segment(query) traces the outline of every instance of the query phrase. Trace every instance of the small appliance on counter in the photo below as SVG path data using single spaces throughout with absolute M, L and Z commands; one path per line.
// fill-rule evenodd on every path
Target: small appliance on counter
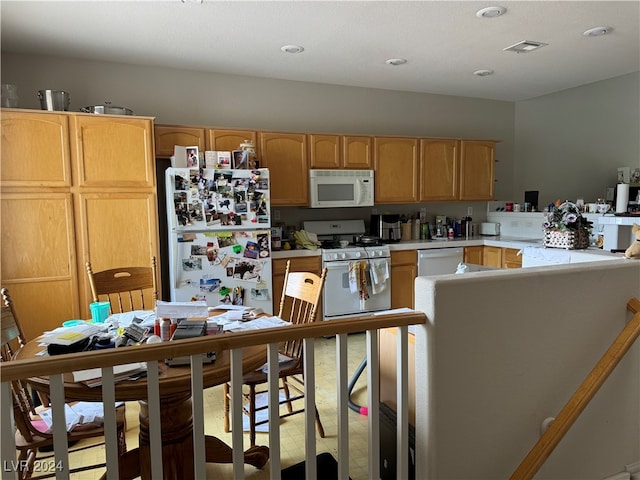
M 371 235 L 375 237 L 379 237 L 383 242 L 388 243 L 397 242 L 401 240 L 401 223 L 399 214 L 387 214 L 383 215 L 375 214 L 371 216 L 370 227 Z
M 481 222 L 480 225 L 480 235 L 489 236 L 496 236 L 500 235 L 500 223 L 492 222 Z

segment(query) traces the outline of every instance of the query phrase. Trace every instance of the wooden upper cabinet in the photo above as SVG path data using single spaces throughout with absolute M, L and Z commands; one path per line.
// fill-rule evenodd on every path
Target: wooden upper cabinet
M 189 146 L 198 146 L 199 151 L 205 151 L 206 147 L 206 137 L 204 128 L 178 126 L 164 125 L 156 125 L 154 134 L 155 140 L 155 155 L 159 157 L 171 157 L 174 153 L 174 147 L 177 145 L 186 147 Z
M 419 183 L 420 201 L 443 201 L 458 200 L 459 191 L 460 163 L 459 157 L 460 141 L 453 139 L 421 139 L 420 144 L 420 170 Z
M 319 135 L 315 134 L 309 134 L 310 168 L 319 169 L 372 169 L 371 153 L 372 143 L 372 137 L 366 136 Z
M 366 136 L 342 136 L 343 160 L 343 167 L 349 169 L 372 169 L 372 157 L 371 153 L 372 149 L 372 137 Z
M 270 169 L 271 206 L 308 206 L 308 179 L 307 134 L 259 132 L 259 138 L 261 166 Z
M 2 187 L 69 187 L 71 183 L 69 128 L 68 116 L 61 114 L 25 112 L 3 110 L 1 121 L 2 140 L 1 144 L 2 166 L 1 171 Z
M 310 168 L 317 169 L 337 169 L 342 168 L 341 143 L 341 139 L 339 135 L 325 135 L 309 134 L 309 150 Z
M 252 141 L 256 147 L 256 151 L 257 159 L 260 160 L 260 155 L 257 143 L 257 132 L 248 130 L 207 129 L 206 133 L 207 135 L 207 150 L 222 151 L 232 151 L 240 149 L 240 144 L 247 140 Z
M 143 188 L 155 186 L 153 136 L 153 121 L 149 118 L 127 118 L 123 116 L 79 115 L 73 117 L 71 137 L 72 143 L 72 154 L 76 183 L 81 187 L 105 187 L 124 188 L 139 187 Z
M 494 194 L 494 158 L 495 142 L 487 141 L 481 141 L 461 140 L 460 165 L 461 178 L 460 183 L 460 200 L 493 200 Z
M 384 137 L 374 137 L 375 200 L 376 203 L 408 203 L 417 202 L 418 198 L 417 188 L 418 168 L 418 140 L 414 138 Z

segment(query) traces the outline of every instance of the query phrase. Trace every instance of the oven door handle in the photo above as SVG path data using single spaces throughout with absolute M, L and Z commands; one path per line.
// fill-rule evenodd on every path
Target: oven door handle
M 326 262 L 323 266 L 327 268 L 328 272 L 330 270 L 343 269 L 346 267 L 348 268 L 349 264 L 359 261 L 363 261 L 367 263 L 367 267 L 368 269 L 368 261 L 366 260 L 356 260 L 352 261 L 342 261 Z

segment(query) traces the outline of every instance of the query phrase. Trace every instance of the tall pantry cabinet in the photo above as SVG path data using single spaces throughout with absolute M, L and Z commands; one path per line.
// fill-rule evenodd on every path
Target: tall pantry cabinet
M 25 328 L 25 333 L 30 339 L 70 318 L 90 318 L 89 307 L 91 295 L 84 265 L 90 259 L 95 271 L 124 265 L 149 266 L 151 256 L 158 256 L 158 226 L 153 141 L 153 118 L 143 117 L 84 114 L 4 109 L 2 113 L 2 130 L 1 213 L 0 238 L 2 242 L 0 280 L 2 286 L 9 289 Z

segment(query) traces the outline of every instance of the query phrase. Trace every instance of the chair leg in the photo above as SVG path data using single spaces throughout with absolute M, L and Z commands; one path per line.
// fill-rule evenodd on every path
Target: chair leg
M 286 376 L 282 378 L 283 389 L 285 396 L 287 408 L 288 413 L 291 413 L 293 410 L 291 400 L 290 392 L 288 384 L 288 380 Z
M 321 438 L 325 438 L 325 432 L 322 424 L 320 418 L 319 413 L 317 407 L 315 409 L 315 414 L 316 426 L 318 431 Z
M 229 418 L 230 408 L 229 393 L 230 387 L 229 383 L 224 383 L 224 397 L 223 401 L 224 419 L 224 430 L 226 433 L 230 432 L 230 422 Z
M 250 392 L 249 393 L 249 411 L 250 433 L 250 447 L 255 446 L 256 442 L 256 390 L 255 385 L 249 385 Z

